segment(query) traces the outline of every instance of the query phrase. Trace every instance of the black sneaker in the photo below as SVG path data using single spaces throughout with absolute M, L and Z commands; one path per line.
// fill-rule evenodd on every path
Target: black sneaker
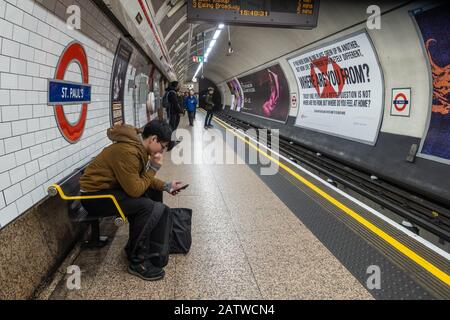
M 155 267 L 148 259 L 144 262 L 139 264 L 129 264 L 128 271 L 129 273 L 138 277 L 146 281 L 156 281 L 162 279 L 165 275 L 165 271 L 161 268 Z
M 210 124 L 211 125 L 208 125 L 209 128 L 213 128 L 214 126 Z

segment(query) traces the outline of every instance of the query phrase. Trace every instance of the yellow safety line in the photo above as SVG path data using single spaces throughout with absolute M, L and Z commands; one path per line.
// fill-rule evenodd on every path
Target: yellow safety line
M 63 200 L 81 200 L 102 199 L 112 199 L 112 200 L 118 211 L 121 217 L 126 224 L 127 220 L 121 208 L 114 195 L 108 195 L 88 196 L 66 196 L 60 186 L 56 184 L 54 184 L 48 188 L 55 188 L 58 192 L 60 196 Z
M 400 252 L 409 258 L 443 282 L 449 286 L 450 286 L 450 276 L 446 273 L 438 268 L 388 234 L 383 231 L 379 228 L 333 197 L 288 167 L 276 159 L 273 158 L 258 147 L 249 142 L 240 135 L 236 134 L 236 132 L 228 128 L 232 128 L 220 119 L 214 118 L 214 120 L 227 130 L 233 133 L 237 137 L 256 150 L 270 160 L 278 164 L 283 169 L 309 188 L 334 205 L 350 216 L 371 231 L 380 237 Z

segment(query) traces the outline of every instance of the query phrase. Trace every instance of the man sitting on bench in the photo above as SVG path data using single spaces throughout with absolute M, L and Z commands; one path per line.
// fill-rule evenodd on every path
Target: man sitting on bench
M 163 191 L 176 195 L 181 185 L 180 181 L 164 182 L 154 177 L 156 173 L 162 164 L 162 154 L 171 141 L 172 130 L 166 121 L 154 120 L 145 126 L 141 134 L 137 128 L 127 125 L 117 125 L 107 130 L 107 135 L 114 143 L 103 150 L 86 169 L 80 180 L 81 191 L 84 196 L 109 194 L 115 196 L 129 222 L 129 240 L 126 248 L 127 256 L 129 261 L 128 272 L 141 278 L 150 281 L 162 279 L 165 273 L 163 268 L 167 262 L 161 266 L 151 262 L 151 243 L 152 233 L 158 233 L 158 224 L 168 219 L 170 210 L 162 202 L 162 196 L 154 197 L 155 191 L 161 195 Z M 117 210 L 111 199 L 95 199 L 93 200 L 83 200 L 82 205 L 87 211 L 106 216 L 112 216 L 117 215 Z

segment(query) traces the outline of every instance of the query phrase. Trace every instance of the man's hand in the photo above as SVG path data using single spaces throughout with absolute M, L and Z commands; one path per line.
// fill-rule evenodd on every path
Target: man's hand
M 150 156 L 149 159 L 152 165 L 155 165 L 161 167 L 163 163 L 163 154 L 161 153 L 157 153 L 155 154 Z
M 173 196 L 177 195 L 180 191 L 179 189 L 183 186 L 181 181 L 172 181 L 171 189 L 170 189 L 169 193 L 173 195 Z

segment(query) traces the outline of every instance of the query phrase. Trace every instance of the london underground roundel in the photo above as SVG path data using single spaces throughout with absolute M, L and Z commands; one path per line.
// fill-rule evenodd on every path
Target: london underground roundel
M 61 133 L 68 142 L 75 143 L 80 139 L 84 131 L 87 117 L 88 105 L 91 101 L 91 85 L 89 85 L 89 72 L 87 55 L 82 45 L 77 42 L 71 42 L 63 52 L 56 68 L 55 79 L 50 79 L 48 83 L 48 105 L 53 105 L 54 107 L 56 120 Z M 81 72 L 82 83 L 66 81 L 64 79 L 67 70 L 73 62 L 79 65 Z M 79 120 L 72 124 L 67 118 L 63 106 L 70 105 L 82 105 Z

